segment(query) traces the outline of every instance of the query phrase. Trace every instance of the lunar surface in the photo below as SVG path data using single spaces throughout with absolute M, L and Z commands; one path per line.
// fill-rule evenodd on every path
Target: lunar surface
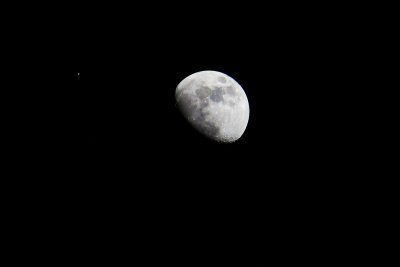
M 229 143 L 236 141 L 242 136 L 247 126 L 249 118 L 249 105 L 247 97 L 242 87 L 231 77 L 223 73 L 215 71 L 202 71 L 193 74 L 182 80 L 178 85 L 175 92 L 176 101 L 181 112 L 186 119 L 196 129 L 205 136 L 218 142 Z

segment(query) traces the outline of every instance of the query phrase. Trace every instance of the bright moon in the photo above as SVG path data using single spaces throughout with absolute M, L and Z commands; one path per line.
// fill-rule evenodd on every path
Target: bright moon
M 249 118 L 249 105 L 247 97 L 242 87 L 231 77 L 223 73 L 215 71 L 202 71 L 193 74 L 182 80 L 178 85 L 175 92 L 176 101 L 182 114 L 194 128 L 207 137 L 219 142 L 228 143 L 234 142 L 240 138 L 244 132 L 247 126 Z

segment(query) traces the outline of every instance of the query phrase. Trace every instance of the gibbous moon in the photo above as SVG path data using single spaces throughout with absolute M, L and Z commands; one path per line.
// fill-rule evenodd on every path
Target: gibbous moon
M 189 122 L 192 126 L 205 136 L 218 142 L 229 143 L 236 141 L 242 136 L 247 126 L 249 118 L 249 105 L 247 97 L 243 89 L 234 79 L 223 73 L 215 71 L 201 71 L 193 74 L 182 80 L 178 85 L 175 92 L 176 101 L 182 114 Z

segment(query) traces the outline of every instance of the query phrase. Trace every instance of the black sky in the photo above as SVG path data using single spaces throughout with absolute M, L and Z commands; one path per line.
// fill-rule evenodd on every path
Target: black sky
M 45 125 L 50 129 L 45 137 L 51 140 L 51 151 L 55 154 L 54 174 L 58 179 L 44 185 L 44 191 L 53 196 L 52 204 L 48 204 L 53 216 L 60 219 L 59 227 L 65 229 L 61 235 L 68 245 L 76 248 L 67 259 L 84 257 L 85 261 L 111 262 L 111 266 L 225 266 L 286 266 L 290 264 L 323 266 L 332 262 L 343 245 L 343 216 L 351 216 L 351 209 L 346 203 L 358 181 L 349 178 L 347 167 L 352 164 L 356 136 L 352 131 L 355 121 L 348 111 L 355 94 L 346 82 L 351 70 L 351 62 L 343 63 L 347 47 L 338 39 L 331 20 L 323 18 L 332 14 L 322 7 L 320 12 L 311 12 L 308 6 L 301 9 L 268 5 L 265 10 L 233 7 L 224 16 L 216 15 L 207 8 L 194 8 L 189 12 L 160 16 L 142 11 L 149 15 L 135 16 L 118 8 L 108 13 L 85 10 L 79 15 L 79 23 L 68 24 L 68 36 L 55 34 L 52 40 L 56 44 L 49 56 L 48 63 L 40 72 L 45 73 L 43 100 L 52 107 L 45 115 L 52 123 Z M 182 117 L 175 105 L 174 92 L 178 83 L 190 74 L 203 70 L 218 70 L 234 78 L 246 92 L 250 107 L 250 117 L 247 129 L 241 139 L 232 144 L 215 144 L 197 133 Z

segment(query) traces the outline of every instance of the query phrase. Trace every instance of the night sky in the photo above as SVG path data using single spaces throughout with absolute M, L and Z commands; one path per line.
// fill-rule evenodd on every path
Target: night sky
M 206 20 L 200 19 L 201 10 L 170 21 L 168 16 L 161 17 L 153 24 L 146 20 L 116 12 L 106 16 L 93 12 L 90 20 L 78 25 L 70 25 L 69 38 L 57 35 L 52 40 L 59 45 L 49 57 L 47 66 L 39 71 L 45 73 L 45 88 L 50 93 L 42 95 L 52 108 L 45 115 L 50 119 L 47 135 L 56 164 L 50 164 L 57 179 L 43 183 L 43 190 L 52 196 L 50 217 L 57 218 L 56 231 L 66 244 L 58 259 L 74 262 L 105 262 L 110 266 L 287 266 L 293 265 L 326 266 L 344 252 L 344 216 L 351 216 L 351 208 L 346 203 L 358 181 L 348 179 L 347 167 L 352 164 L 351 157 L 354 148 L 349 146 L 356 137 L 351 135 L 352 119 L 345 114 L 353 96 L 348 90 L 350 85 L 345 83 L 349 68 L 342 65 L 343 51 L 338 42 L 331 39 L 332 25 L 320 17 L 301 16 L 297 11 L 270 6 L 266 14 L 257 13 L 246 21 L 211 15 Z M 174 93 L 179 82 L 190 74 L 203 70 L 216 70 L 233 77 L 246 92 L 250 107 L 249 123 L 244 134 L 237 142 L 230 144 L 214 143 L 200 135 L 185 121 L 175 104 Z M 235 6 L 228 14 L 235 16 L 241 7 Z

